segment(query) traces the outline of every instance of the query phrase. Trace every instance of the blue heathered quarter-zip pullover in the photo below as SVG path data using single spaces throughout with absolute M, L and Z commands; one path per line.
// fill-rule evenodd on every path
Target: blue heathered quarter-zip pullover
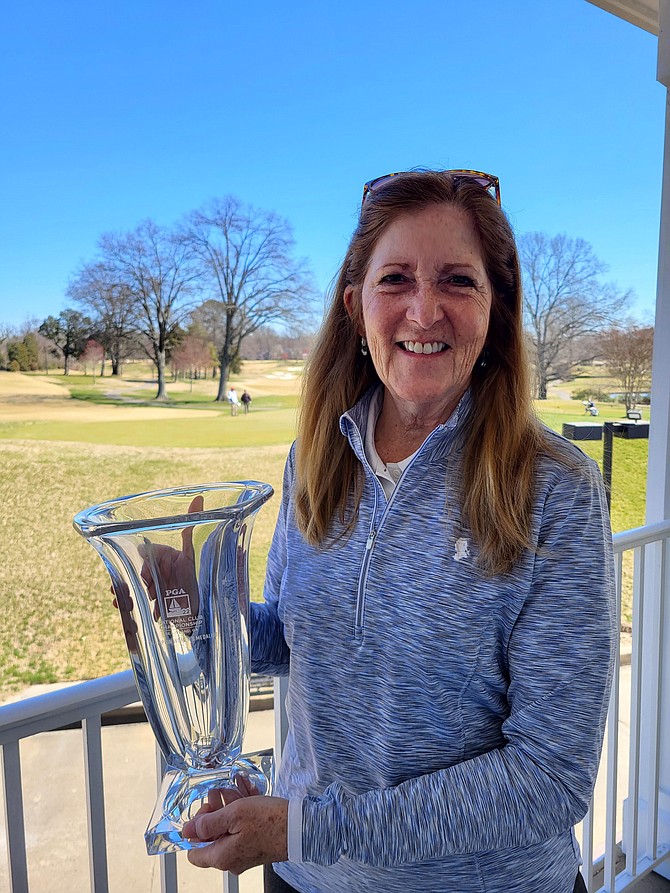
M 509 575 L 488 579 L 476 565 L 477 550 L 461 517 L 462 429 L 467 417 L 468 394 L 447 423 L 433 431 L 407 468 L 388 502 L 363 450 L 369 395 L 341 418 L 341 428 L 365 470 L 364 492 L 353 535 L 321 550 L 308 545 L 297 528 L 293 509 L 294 450 L 287 461 L 282 505 L 268 560 L 264 605 L 252 605 L 252 664 L 257 672 L 289 675 L 288 711 L 290 726 L 277 784 L 277 795 L 302 799 L 302 861 L 275 865 L 284 880 L 306 893 L 572 893 L 580 854 L 571 827 L 584 816 L 594 787 L 602 742 L 617 632 L 611 534 L 601 477 L 595 463 L 552 431 L 548 436 L 570 462 L 539 461 L 532 524 L 533 545 Z

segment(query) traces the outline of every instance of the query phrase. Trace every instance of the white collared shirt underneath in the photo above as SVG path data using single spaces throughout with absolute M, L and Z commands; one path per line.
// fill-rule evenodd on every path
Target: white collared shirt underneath
M 399 462 L 395 463 L 384 463 L 379 456 L 375 444 L 375 428 L 383 404 L 383 388 L 378 388 L 370 401 L 364 447 L 366 457 L 374 473 L 380 481 L 386 496 L 389 500 L 403 472 L 415 456 L 417 451 Z

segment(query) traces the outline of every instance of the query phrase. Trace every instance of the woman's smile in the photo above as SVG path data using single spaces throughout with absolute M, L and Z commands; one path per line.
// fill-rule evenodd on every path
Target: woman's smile
M 397 343 L 404 351 L 418 355 L 431 355 L 441 353 L 449 349 L 449 345 L 438 341 L 424 343 L 417 341 L 405 341 Z

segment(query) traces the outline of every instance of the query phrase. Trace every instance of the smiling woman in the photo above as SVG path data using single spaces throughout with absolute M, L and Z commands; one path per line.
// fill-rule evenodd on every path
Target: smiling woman
M 268 561 L 263 603 L 251 606 L 251 664 L 257 672 L 288 675 L 288 733 L 273 798 L 239 790 L 210 805 L 183 830 L 206 845 L 188 853 L 194 864 L 238 871 L 268 862 L 266 893 L 442 892 L 476 893 L 490 877 L 496 891 L 570 893 L 584 889 L 572 826 L 585 814 L 596 777 L 616 639 L 611 538 L 600 472 L 576 447 L 541 426 L 533 415 L 523 343 L 518 255 L 510 226 L 487 184 L 463 172 L 394 174 L 369 190 L 332 296 L 331 307 L 308 366 L 297 439 L 285 467 L 283 498 Z

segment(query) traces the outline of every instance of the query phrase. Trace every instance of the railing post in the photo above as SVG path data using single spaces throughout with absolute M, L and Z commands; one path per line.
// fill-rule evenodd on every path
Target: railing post
M 108 872 L 106 842 L 101 734 L 101 715 L 83 718 L 82 725 L 84 748 L 84 757 L 89 847 L 89 860 L 92 893 L 108 893 Z
M 160 869 L 160 887 L 161 893 L 177 893 L 178 889 L 178 881 L 176 855 L 175 853 L 170 853 L 158 856 Z M 165 757 L 157 743 L 155 744 L 156 760 L 157 782 L 157 791 L 160 791 L 163 777 L 166 767 Z
M 23 803 L 19 744 L 19 740 L 3 744 L 3 767 L 6 829 L 9 872 L 10 893 L 25 893 L 29 889 L 28 884 Z
M 239 893 L 239 878 L 235 875 L 225 871 L 224 876 L 223 885 L 223 889 L 224 893 Z
M 612 473 L 613 445 L 613 433 L 612 423 L 606 422 L 603 425 L 603 471 L 602 471 L 608 509 L 611 509 Z

